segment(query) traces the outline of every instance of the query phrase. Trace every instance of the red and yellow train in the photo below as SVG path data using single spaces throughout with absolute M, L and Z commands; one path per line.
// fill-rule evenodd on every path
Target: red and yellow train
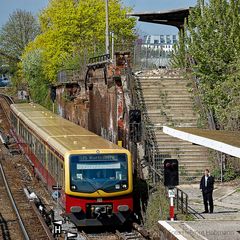
M 131 217 L 133 206 L 132 192 L 133 188 L 132 165 L 131 157 L 129 151 L 116 145 L 89 131 L 49 111 L 40 105 L 31 103 L 22 104 L 12 104 L 10 116 L 13 133 L 26 155 L 32 163 L 36 172 L 46 184 L 50 191 L 53 185 L 62 186 L 60 202 L 65 209 L 66 215 L 78 226 L 90 226 L 113 225 L 111 224 L 121 225 L 125 224 Z

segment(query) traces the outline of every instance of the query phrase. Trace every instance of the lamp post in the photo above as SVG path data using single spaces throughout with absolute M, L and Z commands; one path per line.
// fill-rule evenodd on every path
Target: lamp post
M 109 12 L 108 7 L 108 0 L 105 0 L 105 7 L 106 23 L 106 30 L 105 37 L 106 43 L 105 41 L 106 50 L 106 54 L 109 54 L 109 21 L 108 16 Z

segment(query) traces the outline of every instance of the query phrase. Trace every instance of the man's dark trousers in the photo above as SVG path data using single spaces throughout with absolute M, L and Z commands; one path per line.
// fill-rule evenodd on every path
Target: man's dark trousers
M 210 213 L 214 212 L 213 211 L 213 199 L 212 195 L 213 193 L 211 190 L 210 192 L 209 192 L 204 193 L 203 191 L 203 198 L 205 210 L 205 212 L 208 212 L 208 204 L 209 202 L 210 209 Z

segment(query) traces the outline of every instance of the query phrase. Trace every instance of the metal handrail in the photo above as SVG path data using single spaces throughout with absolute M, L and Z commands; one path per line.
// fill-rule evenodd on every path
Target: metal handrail
M 94 64 L 98 63 L 107 62 L 110 60 L 110 54 L 106 54 L 102 55 L 90 58 L 89 61 L 88 65 Z
M 176 206 L 177 210 L 181 212 L 183 215 L 183 213 L 187 214 L 189 213 L 188 208 L 189 207 L 188 204 L 188 194 L 186 193 L 182 190 L 177 187 L 175 187 L 176 192 L 176 196 L 175 200 L 176 202 Z

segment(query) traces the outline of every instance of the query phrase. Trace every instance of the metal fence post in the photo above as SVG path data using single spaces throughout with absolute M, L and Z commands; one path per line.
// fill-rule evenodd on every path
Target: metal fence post
M 176 199 L 177 210 L 179 210 L 179 189 L 177 187 L 176 190 L 177 188 Z
M 186 195 L 186 202 L 185 209 L 187 215 L 188 213 L 188 195 Z
M 183 191 L 181 191 L 181 213 L 183 213 Z

